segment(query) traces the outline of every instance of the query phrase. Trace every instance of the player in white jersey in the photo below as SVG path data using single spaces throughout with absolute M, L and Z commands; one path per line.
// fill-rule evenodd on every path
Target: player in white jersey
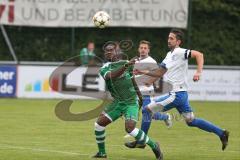
M 159 78 L 152 77 L 145 75 L 136 75 L 135 78 L 136 82 L 141 93 L 143 97 L 142 111 L 142 115 L 141 130 L 142 130 L 147 134 L 151 124 L 152 119 L 157 120 L 163 120 L 169 129 L 172 125 L 172 123 L 170 114 L 166 113 L 162 113 L 158 112 L 153 115 L 153 116 L 148 112 L 145 109 L 146 106 L 151 103 L 151 100 L 154 94 L 154 88 L 153 83 Z M 139 57 L 138 61 L 135 62 L 134 69 L 145 70 L 150 70 L 157 69 L 158 67 L 157 63 L 150 55 L 149 57 L 150 47 L 150 42 L 149 42 L 145 40 L 141 40 L 139 44 L 138 53 L 139 51 Z M 131 145 L 134 143 L 125 143 L 126 147 L 132 148 L 136 147 L 136 145 Z M 142 146 L 140 141 L 135 143 L 140 143 L 140 145 L 137 144 L 137 146 Z M 129 137 L 128 133 L 125 137 L 125 139 Z
M 203 58 L 203 54 L 198 51 L 181 48 L 180 47 L 183 41 L 183 31 L 176 29 L 172 29 L 169 34 L 168 39 L 168 46 L 170 50 L 165 58 L 159 66 L 159 68 L 154 70 L 135 70 L 135 74 L 143 74 L 155 77 L 161 77 L 164 75 L 165 80 L 171 84 L 173 88 L 171 92 L 166 96 L 162 97 L 158 97 L 150 104 L 145 109 L 151 113 L 154 113 L 160 111 L 167 111 L 175 107 L 178 111 L 184 118 L 188 126 L 193 127 L 197 127 L 202 130 L 209 132 L 215 133 L 220 139 L 222 143 L 222 150 L 224 150 L 228 143 L 229 132 L 220 128 L 213 124 L 203 119 L 198 118 L 194 117 L 193 112 L 188 100 L 188 95 L 187 91 L 188 87 L 187 82 L 188 58 L 195 58 L 197 63 L 197 69 L 193 77 L 193 80 L 196 81 L 200 80 L 200 77 L 202 72 L 204 59 Z

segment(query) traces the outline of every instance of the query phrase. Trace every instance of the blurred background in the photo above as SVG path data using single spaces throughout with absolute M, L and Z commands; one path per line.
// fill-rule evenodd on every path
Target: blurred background
M 131 58 L 137 55 L 138 44 L 140 40 L 146 40 L 151 42 L 151 55 L 157 62 L 161 62 L 168 51 L 167 42 L 168 34 L 172 27 L 182 29 L 185 34 L 183 47 L 200 51 L 204 54 L 205 62 L 204 70 L 201 79 L 198 83 L 193 83 L 192 78 L 196 68 L 195 61 L 189 60 L 189 96 L 196 115 L 207 119 L 229 130 L 231 134 L 230 144 L 225 152 L 220 151 L 220 141 L 213 136 L 195 130 L 187 129 L 183 121 L 175 120 L 173 129 L 168 130 L 159 122 L 154 122 L 149 134 L 155 139 L 161 140 L 166 160 L 200 160 L 205 159 L 240 160 L 240 47 L 240 0 L 88 0 L 0 0 L 0 140 L 0 160 L 13 160 L 17 159 L 32 160 L 66 159 L 79 160 L 87 160 L 96 150 L 95 140 L 93 134 L 93 125 L 95 120 L 80 122 L 70 122 L 62 121 L 56 117 L 54 111 L 57 104 L 64 99 L 74 99 L 71 111 L 80 113 L 94 109 L 102 100 L 91 99 L 85 92 L 100 93 L 105 90 L 105 82 L 99 75 L 97 70 L 90 74 L 86 74 L 87 66 L 94 56 L 103 57 L 102 47 L 108 41 L 116 41 L 129 40 L 133 42 L 133 47 L 125 53 Z M 135 160 L 141 160 L 153 158 L 150 149 L 143 155 L 141 150 L 130 151 L 120 144 L 121 140 L 118 135 L 125 136 L 123 121 L 117 121 L 115 127 L 110 126 L 108 133 L 110 137 L 106 143 L 110 153 L 108 159 Z M 111 18 L 109 26 L 103 29 L 96 28 L 92 21 L 93 15 L 100 10 L 108 12 Z M 70 71 L 62 70 L 61 74 L 53 74 L 65 61 L 75 56 L 81 59 L 81 64 Z M 158 93 L 163 94 L 163 83 L 160 79 L 156 84 Z M 176 115 L 176 111 L 172 109 L 171 114 Z
M 111 21 L 110 23 L 110 27 L 101 30 L 97 28 L 80 26 L 72 27 L 45 27 L 17 26 L 5 25 L 4 27 L 7 33 L 13 49 L 15 51 L 18 61 L 64 61 L 70 57 L 79 54 L 80 49 L 86 46 L 88 41 L 94 41 L 96 45 L 96 54 L 101 57 L 102 53 L 101 47 L 106 41 L 113 40 L 118 40 L 131 39 L 134 43 L 134 50 L 128 54 L 132 56 L 134 55 L 138 46 L 138 42 L 143 39 L 151 41 L 152 46 L 151 55 L 160 62 L 168 50 L 166 41 L 170 27 L 147 27 L 143 26 L 133 27 L 111 27 Z M 204 53 L 206 65 L 227 65 L 236 66 L 240 64 L 239 52 L 240 50 L 240 29 L 240 2 L 235 0 L 190 0 L 188 8 L 188 23 L 187 28 L 183 28 L 185 35 L 185 43 L 183 47 L 191 48 L 202 51 Z M 13 60 L 8 47 L 2 34 L 0 36 L 0 59 L 9 61 Z M 80 25 L 82 21 L 75 22 Z M 26 10 L 26 14 L 31 11 Z

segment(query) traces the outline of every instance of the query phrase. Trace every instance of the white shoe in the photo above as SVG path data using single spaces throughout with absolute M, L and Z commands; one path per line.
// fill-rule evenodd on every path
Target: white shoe
M 165 122 L 165 123 L 168 129 L 172 127 L 173 123 L 172 122 L 172 118 L 170 114 L 169 113 L 165 113 L 168 115 L 168 119 L 163 121 Z
M 131 135 L 127 134 L 123 137 L 126 139 L 131 138 Z

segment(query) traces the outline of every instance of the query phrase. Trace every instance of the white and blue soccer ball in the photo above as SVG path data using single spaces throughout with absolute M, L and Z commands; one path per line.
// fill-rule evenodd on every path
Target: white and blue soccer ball
M 104 11 L 98 11 L 98 13 L 97 11 L 93 17 L 93 22 L 96 27 L 100 28 L 104 28 L 109 25 L 110 19 L 110 17 L 108 13 Z

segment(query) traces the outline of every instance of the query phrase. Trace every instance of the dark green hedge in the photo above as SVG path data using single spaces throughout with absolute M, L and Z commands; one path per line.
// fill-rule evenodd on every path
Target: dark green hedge
M 102 53 L 101 48 L 105 41 L 131 39 L 134 43 L 133 49 L 128 53 L 131 57 L 136 54 L 138 42 L 143 39 L 148 40 L 152 43 L 152 48 L 151 53 L 153 57 L 160 61 L 165 55 L 168 50 L 167 45 L 167 38 L 170 28 L 107 28 L 102 30 L 95 28 L 75 28 L 73 33 L 71 28 L 38 28 L 5 26 L 18 58 L 21 61 L 63 61 L 72 56 L 76 55 L 82 47 L 84 47 L 89 40 L 95 41 L 97 54 L 101 57 Z M 205 64 L 212 65 L 240 65 L 240 1 L 234 0 L 192 0 L 192 25 L 190 35 L 190 41 L 185 43 L 184 47 L 188 47 L 203 52 L 205 56 Z M 12 60 L 2 35 L 0 35 L 0 60 Z M 189 32 L 185 30 L 186 37 Z

